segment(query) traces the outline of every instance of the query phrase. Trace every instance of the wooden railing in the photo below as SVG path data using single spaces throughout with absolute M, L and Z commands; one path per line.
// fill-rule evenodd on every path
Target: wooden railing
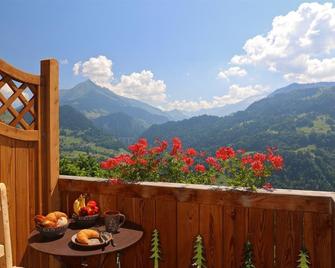
M 33 220 L 34 215 L 47 212 L 53 203 L 52 197 L 57 183 L 59 172 L 58 164 L 59 154 L 58 118 L 59 111 L 58 94 L 58 64 L 56 60 L 41 60 L 41 71 L 39 75 L 29 74 L 16 68 L 0 59 L 0 182 L 4 182 L 7 186 L 9 205 L 9 214 L 14 264 L 18 266 L 31 267 L 48 267 L 49 259 L 31 251 L 28 247 L 28 236 L 35 227 Z M 0 220 L 0 243 L 3 243 L 4 237 L 2 226 L 2 220 Z M 4 267 L 4 258 L 0 258 L 0 267 Z
M 126 251 L 123 256 L 123 267 L 127 268 L 140 267 L 154 267 L 150 257 L 151 234 L 155 228 L 159 231 L 161 244 L 162 256 L 160 267 L 191 267 L 194 241 L 199 234 L 203 237 L 207 267 L 241 267 L 244 254 L 244 246 L 247 240 L 253 245 L 254 263 L 257 268 L 264 267 L 268 268 L 275 267 L 297 267 L 299 251 L 305 247 L 310 255 L 311 267 L 335 267 L 334 199 L 335 194 L 327 192 L 300 191 L 290 190 L 276 190 L 272 192 L 262 191 L 252 192 L 222 187 L 165 183 L 145 183 L 121 185 L 112 185 L 103 180 L 92 178 L 60 176 L 59 187 L 61 198 L 61 209 L 71 214 L 73 201 L 77 198 L 80 193 L 86 193 L 99 201 L 102 210 L 110 209 L 119 210 L 126 215 L 128 220 L 141 225 L 144 230 L 144 236 L 140 243 Z M 106 267 L 114 267 L 112 258 Z

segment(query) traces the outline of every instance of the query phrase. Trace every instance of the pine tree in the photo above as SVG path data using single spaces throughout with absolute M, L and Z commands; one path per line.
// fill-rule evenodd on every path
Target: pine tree
M 156 229 L 155 228 L 152 234 L 151 247 L 151 252 L 152 254 L 150 258 L 153 259 L 154 264 L 154 268 L 159 268 L 159 261 L 161 258 L 160 253 L 161 255 L 160 244 L 159 231 Z
M 297 262 L 298 262 L 298 266 L 296 267 L 301 268 L 307 268 L 311 267 L 309 265 L 310 263 L 309 258 L 310 258 L 306 249 L 305 250 L 304 248 L 300 250 L 299 258 Z
M 205 263 L 206 261 L 204 255 L 204 250 L 202 240 L 202 238 L 199 234 L 196 238 L 194 249 L 194 255 L 193 259 L 194 263 L 191 265 L 197 268 L 206 268 Z
M 243 267 L 244 268 L 255 268 L 252 258 L 253 258 L 252 245 L 250 241 L 247 241 L 245 244 L 244 260 Z

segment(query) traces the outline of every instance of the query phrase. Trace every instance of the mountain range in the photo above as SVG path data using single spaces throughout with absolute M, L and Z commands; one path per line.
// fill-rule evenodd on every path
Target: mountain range
M 278 147 L 286 162 L 285 169 L 272 179 L 275 187 L 326 190 L 335 191 L 335 83 L 318 83 L 304 85 L 294 84 L 276 91 L 268 97 L 253 103 L 244 111 L 237 112 L 226 117 L 204 116 L 195 117 L 177 122 L 169 122 L 159 125 L 153 125 L 141 135 L 151 141 L 158 137 L 162 139 L 170 139 L 175 136 L 179 137 L 185 142 L 185 146 L 192 146 L 199 150 L 205 150 L 213 153 L 218 146 L 229 145 L 251 151 L 265 151 L 267 146 Z
M 100 157 L 106 157 L 118 152 L 139 137 L 146 137 L 149 141 L 153 141 L 157 138 L 164 139 L 170 139 L 175 136 L 179 136 L 187 146 L 192 146 L 199 150 L 205 150 L 213 153 L 217 147 L 224 145 L 230 145 L 250 151 L 264 151 L 267 146 L 276 146 L 285 159 L 285 169 L 271 179 L 275 187 L 326 190 L 335 190 L 335 83 L 294 84 L 278 89 L 264 99 L 249 104 L 248 101 L 230 107 L 201 111 L 205 114 L 211 114 L 216 112 L 225 116 L 202 115 L 185 119 L 186 115 L 178 111 L 168 112 L 163 111 L 139 101 L 119 96 L 107 89 L 101 88 L 90 81 L 86 81 L 71 89 L 61 91 L 61 145 L 62 151 L 68 153 L 89 152 Z

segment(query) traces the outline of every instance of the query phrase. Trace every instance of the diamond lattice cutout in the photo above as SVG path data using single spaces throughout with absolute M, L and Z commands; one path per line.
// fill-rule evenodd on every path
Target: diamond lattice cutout
M 36 89 L 34 85 L 23 83 L 16 81 L 4 73 L 0 73 L 1 77 L 0 82 L 0 117 L 5 118 L 1 121 L 11 126 L 28 130 L 36 128 L 34 124 L 35 118 L 34 106 Z

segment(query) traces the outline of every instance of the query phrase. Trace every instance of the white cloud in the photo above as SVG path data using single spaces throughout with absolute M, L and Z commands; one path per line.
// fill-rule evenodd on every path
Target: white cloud
M 244 69 L 238 66 L 233 66 L 235 67 L 230 67 L 230 68 L 226 70 L 222 70 L 218 73 L 217 77 L 220 79 L 224 79 L 229 81 L 229 77 L 235 76 L 238 77 L 243 77 L 247 75 L 247 71 Z
M 83 63 L 80 61 L 73 65 L 73 73 L 76 75 L 81 75 L 88 78 L 98 85 L 109 89 L 122 96 L 141 100 L 155 105 L 165 101 L 166 99 L 166 86 L 163 80 L 154 80 L 154 74 L 149 70 L 143 70 L 140 72 L 134 72 L 128 75 L 122 75 L 119 82 L 114 82 L 113 65 L 112 60 L 111 60 L 104 56 L 100 56 L 96 57 L 93 57 Z
M 163 80 L 155 80 L 152 71 L 144 70 L 139 73 L 135 72 L 129 75 L 122 75 L 119 83 L 110 86 L 111 89 L 118 94 L 126 96 L 154 104 L 158 104 L 165 101 L 167 96 L 166 95 L 166 86 Z
M 92 57 L 88 60 L 82 63 L 80 61 L 75 64 L 74 63 L 73 70 L 74 74 L 77 75 L 81 74 L 83 76 L 88 78 L 94 82 L 100 85 L 106 86 L 107 85 L 114 79 L 113 75 L 112 66 L 112 61 L 106 57 L 101 55 L 97 57 Z
M 231 64 L 240 65 L 253 64 L 267 67 L 269 71 L 281 73 L 286 80 L 295 80 L 299 82 L 307 82 L 335 80 L 335 74 L 334 70 L 335 62 L 335 9 L 331 3 L 320 4 L 318 3 L 305 3 L 300 5 L 296 11 L 292 11 L 283 16 L 278 16 L 273 19 L 272 28 L 266 35 L 258 35 L 246 41 L 243 49 L 245 53 L 240 55 L 233 56 L 231 60 Z
M 194 111 L 202 109 L 207 109 L 217 107 L 222 107 L 228 104 L 234 104 L 244 100 L 252 97 L 256 99 L 266 96 L 269 91 L 269 87 L 258 85 L 241 86 L 236 84 L 234 84 L 229 87 L 229 90 L 227 94 L 222 96 L 215 96 L 210 100 L 191 101 L 185 100 L 179 100 L 168 103 L 165 107 L 168 110 L 177 109 L 187 111 Z

